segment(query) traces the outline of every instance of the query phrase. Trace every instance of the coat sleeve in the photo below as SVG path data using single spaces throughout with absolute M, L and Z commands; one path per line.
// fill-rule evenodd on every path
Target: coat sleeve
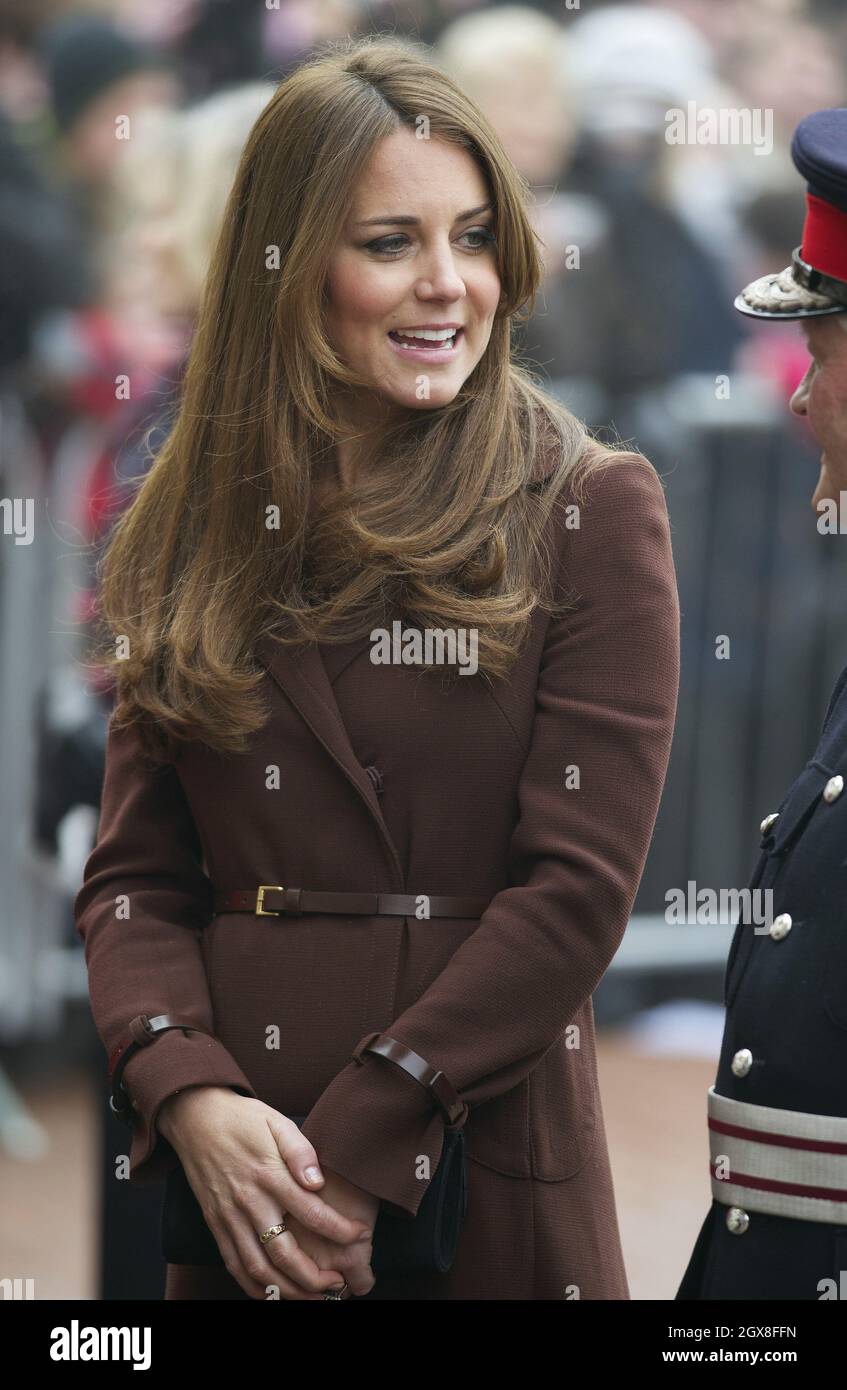
M 200 933 L 211 915 L 211 884 L 203 869 L 200 837 L 173 763 L 149 772 L 143 764 L 137 726 L 117 729 L 110 720 L 97 840 L 85 866 L 83 884 L 74 901 L 75 924 L 84 944 L 91 1006 L 95 1024 L 108 1055 L 128 1040 L 128 1024 L 139 1015 L 171 1014 L 201 1031 L 168 1030 L 130 1057 L 122 1077 L 135 1109 L 129 1180 L 141 1183 L 157 1181 L 179 1162 L 173 1149 L 155 1127 L 157 1112 L 168 1096 L 193 1085 L 224 1085 L 255 1098 L 250 1082 L 223 1044 L 213 1036 L 213 1013 L 200 945 Z
M 580 601 L 570 613 L 549 620 L 540 667 L 530 745 L 518 785 L 518 817 L 508 849 L 509 887 L 493 896 L 476 929 L 459 947 L 431 986 L 384 1031 L 442 1071 L 470 1110 L 504 1093 L 525 1079 L 592 994 L 621 943 L 645 864 L 669 760 L 679 685 L 679 605 L 665 494 L 655 469 L 628 456 L 590 475 L 577 529 L 562 530 L 559 596 L 576 593 Z M 417 1155 L 429 1154 L 433 1173 L 440 1156 L 445 1122 L 423 1087 L 384 1057 L 370 1055 L 349 1063 L 322 1093 L 302 1126 L 322 1162 L 358 1186 L 415 1216 L 427 1185 L 416 1176 Z M 580 788 L 566 788 L 565 766 L 579 766 Z

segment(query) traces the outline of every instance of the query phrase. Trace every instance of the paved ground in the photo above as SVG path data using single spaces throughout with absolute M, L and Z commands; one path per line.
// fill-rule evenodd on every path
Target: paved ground
M 97 1194 L 92 1176 L 99 1173 L 96 1100 L 91 1082 L 83 1070 L 74 1070 L 48 1083 L 42 1082 L 23 1093 L 31 1114 L 48 1132 L 51 1147 L 42 1159 L 25 1162 L 13 1159 L 0 1150 L 0 1276 L 34 1277 L 36 1299 L 93 1298 L 96 1285 Z
M 633 1299 L 673 1299 L 709 1201 L 708 1150 L 705 1126 L 705 1092 L 714 1075 L 714 1061 L 640 1056 L 622 1034 L 604 1033 L 599 1048 L 600 1087 L 615 1182 L 625 1257 Z M 38 1161 L 22 1162 L 0 1152 L 0 1278 L 9 1271 L 35 1279 L 38 1299 L 94 1298 L 96 1286 L 97 1197 L 93 1176 L 100 1170 L 96 1144 L 96 1102 L 89 1076 L 79 1069 L 51 1083 L 32 1087 L 26 1097 L 33 1115 L 46 1127 L 51 1139 L 50 1151 Z
M 599 1078 L 626 1265 L 633 1299 L 673 1299 L 703 1220 L 711 1202 L 708 1140 L 706 1126 L 706 1091 L 714 1078 L 715 1060 L 650 1057 L 637 1054 L 624 1040 L 608 1033 L 601 1038 L 599 1050 Z

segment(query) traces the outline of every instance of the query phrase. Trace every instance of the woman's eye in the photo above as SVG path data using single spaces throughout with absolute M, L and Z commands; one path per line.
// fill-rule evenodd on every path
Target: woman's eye
M 378 239 L 367 244 L 366 249 L 378 254 L 397 255 L 408 242 L 408 238 L 401 234 L 395 234 Z M 470 229 L 462 234 L 462 238 L 475 237 L 481 239 L 478 243 L 467 248 L 474 251 L 481 251 L 489 244 L 494 245 L 497 240 L 489 228 L 482 227 Z
M 496 237 L 490 229 L 485 227 L 480 227 L 471 230 L 463 235 L 468 236 L 474 236 L 482 238 L 481 243 L 476 249 L 482 249 L 486 245 L 491 245 L 496 244 Z
M 367 244 L 366 249 L 377 253 L 388 252 L 402 248 L 396 246 L 396 243 L 404 243 L 407 239 L 400 235 L 395 235 L 378 239 Z

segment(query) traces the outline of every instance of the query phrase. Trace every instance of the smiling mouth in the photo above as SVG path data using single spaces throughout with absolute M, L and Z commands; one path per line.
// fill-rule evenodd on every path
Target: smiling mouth
M 449 336 L 436 339 L 420 337 L 416 337 L 410 334 L 400 334 L 393 330 L 389 331 L 387 336 L 397 345 L 408 350 L 449 350 L 457 346 L 464 332 L 464 328 L 457 328 Z

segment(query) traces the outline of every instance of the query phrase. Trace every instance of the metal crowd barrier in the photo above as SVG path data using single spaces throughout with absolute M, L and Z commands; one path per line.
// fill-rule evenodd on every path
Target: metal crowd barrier
M 48 1034 L 58 1027 L 63 1006 L 47 963 L 62 939 L 59 900 L 48 865 L 32 850 L 31 830 L 36 781 L 36 753 L 33 708 L 50 668 L 51 539 L 44 537 L 48 487 L 44 463 L 17 398 L 8 392 L 0 397 L 0 498 L 32 500 L 34 533 L 31 543 L 18 543 L 8 529 L 0 538 L 0 719 L 2 726 L 2 776 L 0 780 L 0 886 L 0 1042 L 9 1043 L 33 1034 Z

